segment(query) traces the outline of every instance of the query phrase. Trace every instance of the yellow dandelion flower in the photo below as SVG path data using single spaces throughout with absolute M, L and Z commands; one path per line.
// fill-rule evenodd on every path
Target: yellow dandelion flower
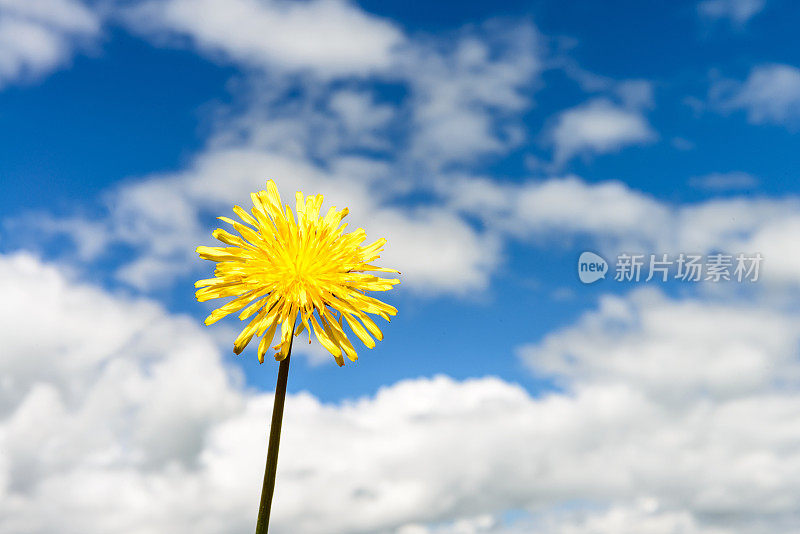
M 262 337 L 258 347 L 258 358 L 261 363 L 279 328 L 279 340 L 274 347 L 276 360 L 282 361 L 290 353 L 292 336 L 307 331 L 311 342 L 311 331 L 322 346 L 330 352 L 340 366 L 344 364 L 344 356 L 355 362 L 357 354 L 344 325 L 369 348 L 375 347 L 375 339 L 382 340 L 382 332 L 368 314 L 373 314 L 388 320 L 398 312 L 395 308 L 370 296 L 365 292 L 389 290 L 400 281 L 395 278 L 382 278 L 368 272 L 400 273 L 395 270 L 370 265 L 377 259 L 386 240 L 382 238 L 366 246 L 362 246 L 367 234 L 361 227 L 347 234 L 342 220 L 349 212 L 331 207 L 324 217 L 319 214 L 324 195 L 304 196 L 301 191 L 296 193 L 296 219 L 290 206 L 283 204 L 274 181 L 268 180 L 267 190 L 250 194 L 254 205 L 249 212 L 238 206 L 232 208 L 242 223 L 223 216 L 218 218 L 231 225 L 238 235 L 219 228 L 211 234 L 227 246 L 219 247 L 200 246 L 196 250 L 201 258 L 217 262 L 215 277 L 196 282 L 196 296 L 199 301 L 229 297 L 235 297 L 211 313 L 204 322 L 209 325 L 236 311 L 241 320 L 251 319 L 234 342 L 234 352 L 239 355 L 254 337 Z

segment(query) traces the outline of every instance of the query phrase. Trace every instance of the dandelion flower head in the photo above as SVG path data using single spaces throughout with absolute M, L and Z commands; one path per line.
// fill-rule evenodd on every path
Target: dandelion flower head
M 320 213 L 324 195 L 304 196 L 301 191 L 296 193 L 296 217 L 289 205 L 284 206 L 275 183 L 269 179 L 266 190 L 251 194 L 253 205 L 249 213 L 238 205 L 232 208 L 242 223 L 223 216 L 218 218 L 230 225 L 239 235 L 217 228 L 211 235 L 228 246 L 217 247 L 199 246 L 197 252 L 201 258 L 217 262 L 214 278 L 196 281 L 198 301 L 230 297 L 234 298 L 212 312 L 204 322 L 209 325 L 234 312 L 239 312 L 239 319 L 249 321 L 234 342 L 234 352 L 239 355 L 254 337 L 259 337 L 258 358 L 262 362 L 280 326 L 279 338 L 274 346 L 276 360 L 283 360 L 290 351 L 292 336 L 307 331 L 311 342 L 311 331 L 322 346 L 330 352 L 340 366 L 344 364 L 344 356 L 355 362 L 357 355 L 344 325 L 370 349 L 383 337 L 381 330 L 367 314 L 374 314 L 387 320 L 398 312 L 395 308 L 365 293 L 389 290 L 400 281 L 395 278 L 382 278 L 369 272 L 400 273 L 395 270 L 370 265 L 377 259 L 386 240 L 380 239 L 363 247 L 367 232 L 360 228 L 346 234 L 342 220 L 349 210 L 331 207 L 323 218 Z

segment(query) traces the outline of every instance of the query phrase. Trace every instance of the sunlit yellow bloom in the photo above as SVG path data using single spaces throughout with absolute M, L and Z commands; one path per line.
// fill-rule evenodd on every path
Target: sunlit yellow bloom
M 300 192 L 296 193 L 297 220 L 291 208 L 283 205 L 275 183 L 269 179 L 266 190 L 250 194 L 254 205 L 249 213 L 238 205 L 232 209 L 244 223 L 224 217 L 218 218 L 233 226 L 238 236 L 218 228 L 211 234 L 228 247 L 200 247 L 196 249 L 201 258 L 217 262 L 214 278 L 196 281 L 198 301 L 204 301 L 216 298 L 235 297 L 209 315 L 204 322 L 209 325 L 238 310 L 241 321 L 253 317 L 234 342 L 234 352 L 239 355 L 254 336 L 262 336 L 257 350 L 260 363 L 280 326 L 280 339 L 274 347 L 276 360 L 283 360 L 289 352 L 292 330 L 297 335 L 304 331 L 313 332 L 321 345 L 331 353 L 340 366 L 344 364 L 343 354 L 355 362 L 357 354 L 345 330 L 344 323 L 369 348 L 376 346 L 373 337 L 382 340 L 382 332 L 367 314 L 375 314 L 387 320 L 398 312 L 395 308 L 368 295 L 364 291 L 387 291 L 400 280 L 379 277 L 366 272 L 400 272 L 371 265 L 379 256 L 386 239 L 380 239 L 366 246 L 361 246 L 367 235 L 362 228 L 344 234 L 345 224 L 340 223 L 349 211 L 331 207 L 324 217 L 320 216 L 323 195 L 305 196 Z

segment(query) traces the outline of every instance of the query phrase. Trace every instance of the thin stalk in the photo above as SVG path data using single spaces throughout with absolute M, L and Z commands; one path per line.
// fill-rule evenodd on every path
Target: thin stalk
M 294 335 L 294 327 L 287 355 L 280 363 L 271 422 L 267 458 L 256 529 L 256 534 L 267 534 L 272 501 L 274 493 L 281 430 L 291 351 Z

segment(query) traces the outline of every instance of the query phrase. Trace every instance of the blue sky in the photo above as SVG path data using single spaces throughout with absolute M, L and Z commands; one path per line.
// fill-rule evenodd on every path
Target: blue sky
M 315 345 L 298 347 L 291 370 L 287 416 L 301 435 L 347 440 L 355 432 L 381 453 L 350 452 L 365 468 L 345 476 L 310 438 L 285 454 L 288 473 L 307 473 L 315 495 L 343 485 L 353 490 L 334 503 L 347 514 L 303 501 L 304 478 L 287 475 L 284 509 L 276 517 L 280 532 L 505 533 L 525 532 L 756 533 L 796 530 L 800 503 L 775 497 L 792 493 L 800 447 L 791 413 L 798 401 L 800 209 L 796 171 L 800 163 L 800 47 L 795 46 L 800 7 L 786 0 L 703 0 L 699 2 L 439 2 L 427 5 L 396 1 L 138 0 L 2 0 L 0 6 L 0 264 L 10 302 L 0 334 L 9 348 L 0 400 L 0 479 L 0 532 L 47 532 L 52 524 L 32 516 L 40 500 L 82 479 L 90 489 L 120 482 L 120 468 L 132 479 L 129 498 L 159 511 L 150 518 L 121 503 L 110 515 L 92 518 L 92 501 L 55 500 L 84 532 L 181 532 L 196 521 L 208 532 L 247 532 L 252 496 L 215 478 L 216 469 L 249 474 L 244 458 L 257 458 L 277 365 L 257 363 L 254 346 L 235 357 L 230 350 L 239 325 L 233 317 L 207 328 L 201 323 L 213 304 L 195 302 L 193 281 L 209 276 L 214 266 L 195 257 L 194 247 L 210 243 L 216 219 L 273 178 L 287 199 L 298 189 L 351 209 L 351 224 L 388 241 L 382 264 L 402 270 L 402 283 L 385 298 L 399 310 L 377 347 L 341 369 Z M 758 283 L 619 283 L 611 276 L 586 286 L 577 277 L 577 258 L 585 249 L 603 255 L 613 271 L 617 254 L 764 254 Z M 24 422 L 55 403 L 54 426 L 95 428 L 97 443 L 64 429 L 34 436 Z M 153 488 L 163 477 L 171 492 L 189 487 L 223 503 L 213 510 L 166 499 Z M 430 451 L 433 467 L 423 468 L 388 445 L 401 428 L 410 452 Z M 685 474 L 700 469 L 705 479 L 670 486 L 667 457 Z M 27 455 L 22 444 L 38 440 L 41 446 L 76 452 L 44 459 Z M 105 383 L 119 366 L 130 374 L 114 394 Z M 355 518 L 363 493 L 372 496 L 372 513 Z M 467 451 L 455 451 L 479 429 L 484 435 Z M 750 487 L 748 511 L 739 513 L 741 487 Z M 457 469 L 460 454 L 485 470 Z M 752 435 L 763 424 L 759 439 L 738 444 L 735 434 Z M 715 466 L 726 461 L 739 467 L 734 476 Z M 645 460 L 638 452 L 655 447 L 659 454 Z M 719 430 L 697 438 L 701 426 Z M 509 479 L 507 461 L 519 469 Z

